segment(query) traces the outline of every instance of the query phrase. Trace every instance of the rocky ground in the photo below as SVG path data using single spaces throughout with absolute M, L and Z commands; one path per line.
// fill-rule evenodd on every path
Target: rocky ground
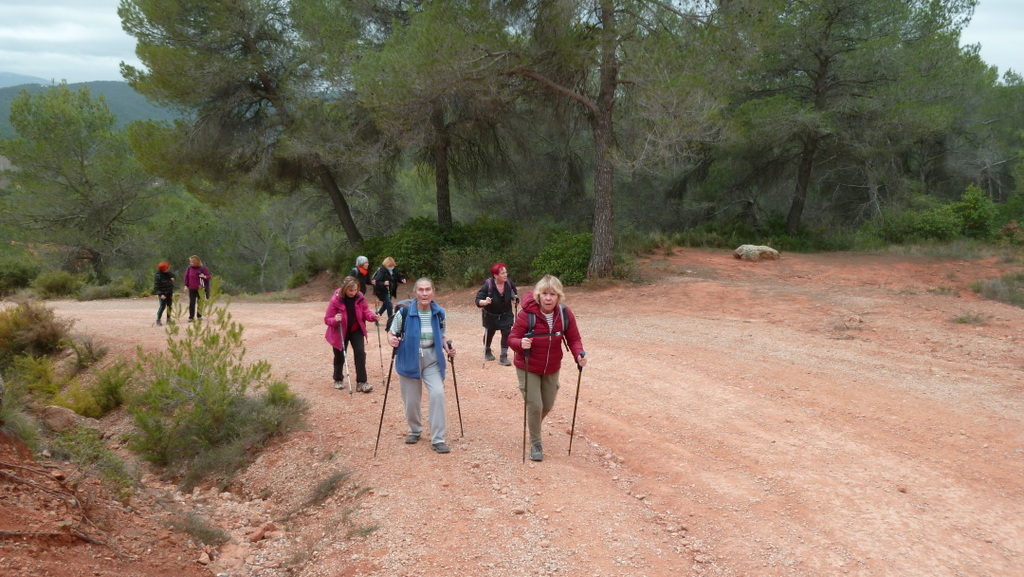
M 980 299 L 966 287 L 1021 268 L 1000 258 L 970 261 L 854 254 L 784 255 L 780 261 L 755 263 L 736 261 L 728 251 L 679 250 L 639 262 L 636 281 L 569 289 L 566 302 L 577 314 L 591 364 L 581 373 L 566 365 L 557 406 L 545 424 L 545 461 L 522 462 L 522 408 L 513 369 L 481 361 L 479 314 L 471 303 L 475 288 L 442 291 L 437 299 L 449 311 L 449 334 L 459 351 L 448 384 L 449 455 L 434 454 L 426 443 L 406 446 L 396 378 L 388 393 L 378 454 L 373 452 L 384 399 L 388 357 L 371 332 L 368 364 L 374 392 L 354 395 L 333 389 L 322 317 L 332 286 L 311 285 L 300 303 L 234 303 L 229 310 L 244 326 L 249 359 L 265 358 L 311 405 L 307 428 L 276 443 L 226 491 L 204 488 L 185 495 L 150 474 L 132 499 L 122 504 L 93 482 L 75 483 L 77 472 L 68 464 L 31 460 L 8 440 L 0 443 L 0 566 L 5 576 L 351 576 L 524 575 L 919 576 L 1020 576 L 1024 568 L 1024 312 L 1019 308 Z M 75 319 L 74 332 L 89 335 L 118 355 L 164 346 L 165 332 L 152 324 L 154 299 L 49 303 L 60 316 Z M 195 513 L 231 535 L 221 547 L 202 547 L 172 522 Z M 340 490 L 322 504 L 308 505 L 319 485 L 341 477 Z M 578 376 L 581 382 L 572 455 L 567 453 Z M 112 417 L 102 423 L 110 432 L 124 426 Z

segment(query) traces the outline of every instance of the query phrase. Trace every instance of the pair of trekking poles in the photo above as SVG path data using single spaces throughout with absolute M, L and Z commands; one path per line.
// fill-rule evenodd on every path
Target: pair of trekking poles
M 397 347 L 392 349 L 392 353 L 387 380 L 385 386 L 385 391 L 375 444 L 374 453 L 374 457 L 376 457 L 378 449 L 386 407 L 395 358 L 397 353 Z M 449 354 L 448 359 L 452 369 L 453 385 L 454 385 L 460 429 L 460 436 L 464 436 L 464 431 L 461 413 L 461 406 L 458 392 L 457 377 L 455 367 L 454 358 Z M 452 341 L 448 339 L 447 344 L 450 350 L 452 346 Z M 382 374 L 383 372 L 383 363 L 381 360 Z M 379 324 L 378 327 L 378 338 L 380 338 L 379 331 Z
M 523 410 L 522 462 L 525 464 L 526 457 L 527 437 L 527 412 L 530 372 L 527 368 L 525 378 L 525 386 Z M 578 371 L 578 375 L 570 434 L 570 441 L 567 455 L 571 456 L 572 445 L 574 437 L 575 422 L 576 418 L 581 380 L 583 367 L 577 364 Z M 529 362 L 529 358 L 531 350 L 527 348 L 524 352 L 527 367 Z M 527 333 L 524 337 L 533 338 L 533 333 Z M 582 358 L 586 356 L 586 351 L 581 351 L 580 356 Z

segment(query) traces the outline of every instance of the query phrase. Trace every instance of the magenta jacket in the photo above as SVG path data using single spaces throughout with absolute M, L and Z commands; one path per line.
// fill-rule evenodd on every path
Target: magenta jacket
M 211 276 L 208 270 L 205 266 L 196 267 L 191 265 L 186 268 L 186 271 L 184 277 L 184 286 L 188 289 L 197 290 L 201 288 L 200 283 L 201 280 L 206 280 L 206 286 L 209 287 Z M 206 275 L 206 279 L 200 279 L 199 274 L 201 273 Z
M 340 350 L 344 348 L 340 331 L 342 327 L 348 327 L 347 309 L 342 301 L 343 297 L 340 288 L 335 291 L 329 302 L 323 322 L 328 326 L 325 333 L 325 339 L 333 347 Z M 375 321 L 379 318 L 374 314 L 362 293 L 357 293 L 355 297 L 355 309 L 358 325 L 365 338 L 368 334 L 366 327 L 366 321 Z M 340 312 L 343 321 L 339 324 L 334 317 Z
M 548 327 L 546 319 L 540 310 L 539 303 L 533 299 L 533 290 L 523 295 L 521 308 L 509 335 L 508 344 L 516 353 L 514 361 L 515 366 L 535 374 L 550 374 L 559 371 L 564 352 L 563 339 L 567 340 L 574 360 L 584 350 L 574 314 L 567 307 L 567 315 L 569 319 L 569 326 L 567 330 L 563 328 L 560 310 L 556 305 L 554 317 L 554 327 Z M 533 336 L 527 368 L 527 359 L 521 346 L 522 339 L 526 336 L 529 312 L 535 314 L 534 335 L 541 335 L 555 333 L 564 333 L 557 336 Z

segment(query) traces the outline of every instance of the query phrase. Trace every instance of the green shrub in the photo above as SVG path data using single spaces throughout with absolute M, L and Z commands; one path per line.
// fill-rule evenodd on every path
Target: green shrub
M 129 277 L 121 277 L 115 281 L 102 285 L 88 284 L 81 287 L 77 294 L 76 298 L 81 301 L 102 300 L 120 298 L 128 298 L 136 296 L 141 292 L 133 279 Z
M 19 439 L 26 444 L 29 449 L 34 452 L 38 449 L 40 434 L 40 427 L 38 421 L 28 414 L 25 409 L 27 393 L 24 388 L 10 381 L 5 382 L 0 375 L 0 431 L 6 434 Z
M 67 382 L 57 376 L 52 359 L 48 356 L 37 356 L 26 355 L 15 357 L 11 372 L 17 380 L 24 383 L 27 389 L 34 398 L 49 402 L 62 388 Z
M 91 392 L 90 387 L 79 380 L 75 379 L 63 385 L 61 389 L 55 393 L 50 403 L 59 406 L 69 409 L 80 415 L 91 418 L 98 418 L 104 415 L 97 404 L 95 398 Z
M 21 301 L 15 306 L 0 310 L 0 369 L 10 364 L 15 357 L 23 355 L 37 356 L 50 354 L 62 349 L 68 341 L 68 334 L 74 322 L 57 319 L 52 311 L 41 304 L 28 301 Z
M 1024 273 L 1014 273 L 1005 275 L 998 279 L 988 280 L 980 283 L 980 287 L 977 283 L 972 285 L 972 288 L 982 296 L 988 299 L 1003 302 L 1024 308 Z
M 81 289 L 84 284 L 81 278 L 68 272 L 61 270 L 56 270 L 42 273 L 36 277 L 32 283 L 32 287 L 37 291 L 41 298 L 46 299 L 65 297 L 76 293 Z
M 967 187 L 959 202 L 954 203 L 949 206 L 949 210 L 961 224 L 961 232 L 965 237 L 983 240 L 991 239 L 996 228 L 996 219 L 998 215 L 998 210 L 994 202 L 976 185 L 972 184 Z
M 40 269 L 37 264 L 20 259 L 3 258 L 0 262 L 0 296 L 11 294 L 20 289 L 31 286 L 32 281 L 39 275 Z
M 86 427 L 78 427 L 58 434 L 51 443 L 50 449 L 55 458 L 70 461 L 87 470 L 93 470 L 105 481 L 111 484 L 117 489 L 120 498 L 125 499 L 129 496 L 136 480 L 130 473 L 126 465 L 114 452 L 107 448 L 97 431 Z
M 306 273 L 302 272 L 295 272 L 289 279 L 286 284 L 286 288 L 291 289 L 299 288 L 309 282 L 310 278 Z
M 133 368 L 119 360 L 100 372 L 94 386 L 91 391 L 94 399 L 103 415 L 123 405 L 127 399 L 127 392 L 133 383 L 134 373 Z
M 249 461 L 270 438 L 298 424 L 306 407 L 305 402 L 289 393 L 287 384 L 272 379 L 270 365 L 262 360 L 248 365 L 244 359 L 243 327 L 232 321 L 226 307 L 211 301 L 205 309 L 203 322 L 188 324 L 185 333 L 181 335 L 180 324 L 169 325 L 166 350 L 153 353 L 139 352 L 139 371 L 145 384 L 140 392 L 130 398 L 127 405 L 139 432 L 129 437 L 129 446 L 148 461 L 168 468 L 169 475 L 180 476 L 186 489 L 211 476 L 228 479 Z
M 593 237 L 591 233 L 574 234 L 569 232 L 556 235 L 549 244 L 533 261 L 533 274 L 536 279 L 548 274 L 557 276 L 565 285 L 569 286 L 582 284 L 586 277 L 592 247 Z
M 87 336 L 80 339 L 67 339 L 66 343 L 76 354 L 75 369 L 79 371 L 88 368 L 106 356 L 108 349 L 105 347 L 96 345 L 92 338 Z

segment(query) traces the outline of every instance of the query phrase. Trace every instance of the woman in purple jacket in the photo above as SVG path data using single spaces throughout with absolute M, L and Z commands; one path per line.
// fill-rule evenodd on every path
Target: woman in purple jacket
M 203 291 L 206 299 L 209 300 L 210 296 L 210 282 L 211 276 L 208 270 L 197 255 L 193 255 L 188 258 L 190 264 L 187 268 L 184 277 L 184 284 L 189 296 L 189 315 L 188 322 L 192 322 L 196 318 L 202 319 L 201 308 L 198 315 L 196 309 L 200 291 Z
M 373 388 L 367 381 L 365 344 L 367 339 L 366 321 L 373 322 L 378 320 L 378 316 L 371 310 L 364 296 L 359 289 L 359 281 L 354 277 L 348 276 L 343 279 L 341 287 L 335 291 L 329 303 L 323 320 L 327 326 L 325 338 L 333 348 L 334 357 L 333 366 L 334 388 L 344 389 L 344 377 L 345 355 L 348 344 L 352 346 L 356 371 L 357 388 L 359 392 L 370 393 Z

